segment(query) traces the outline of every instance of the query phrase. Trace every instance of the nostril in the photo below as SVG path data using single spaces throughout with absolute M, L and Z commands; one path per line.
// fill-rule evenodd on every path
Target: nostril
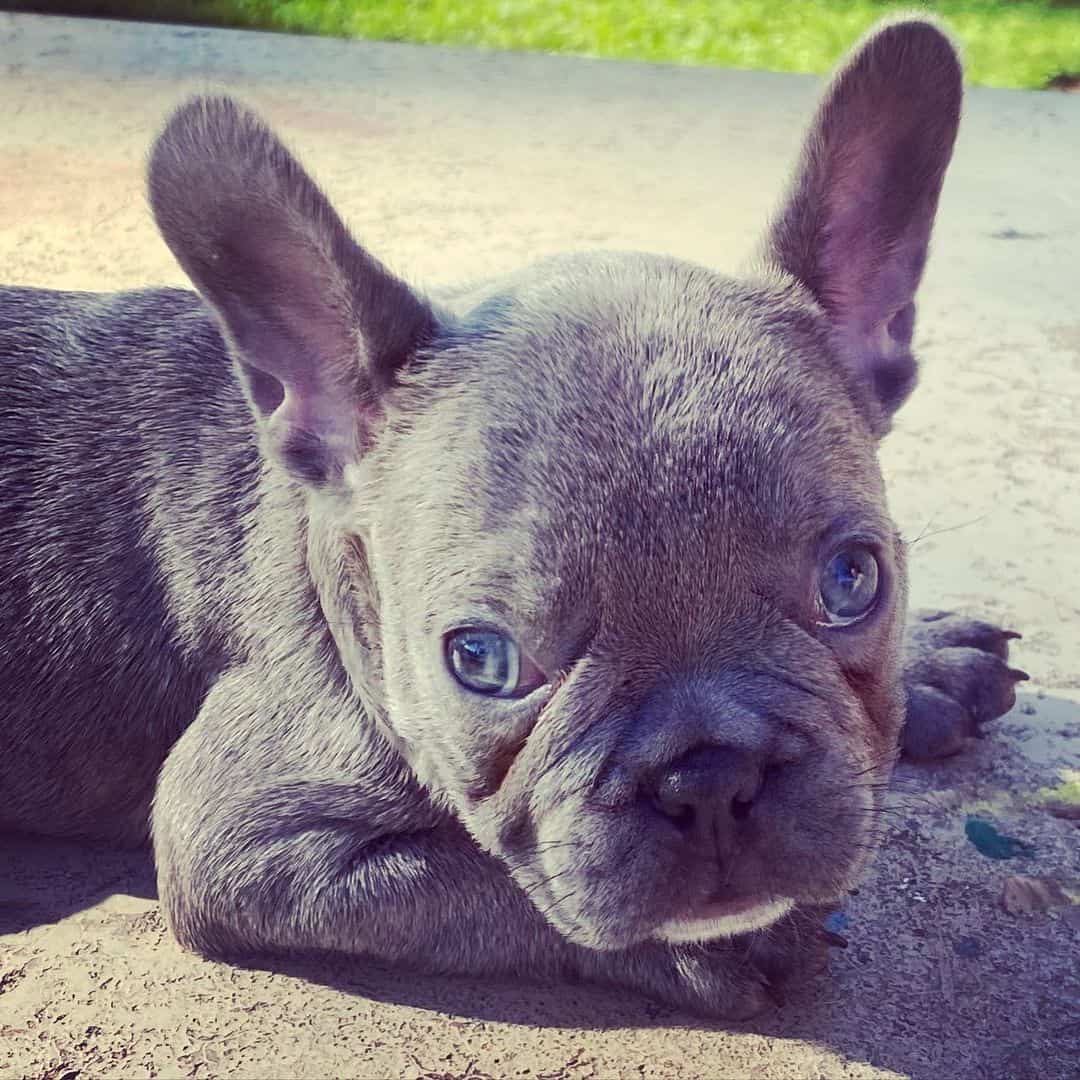
M 766 781 L 768 770 L 754 755 L 730 748 L 707 746 L 693 750 L 657 773 L 647 774 L 642 778 L 640 794 L 653 811 L 685 834 L 700 832 L 705 837 L 730 829 L 748 819 Z

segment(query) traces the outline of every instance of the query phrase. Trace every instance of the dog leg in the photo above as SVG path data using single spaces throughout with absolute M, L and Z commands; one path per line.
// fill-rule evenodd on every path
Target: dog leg
M 673 1006 L 716 1017 L 743 1019 L 767 1005 L 766 981 L 734 941 L 705 946 L 646 943 L 622 951 L 601 952 L 573 944 L 553 928 L 500 861 L 480 850 L 457 820 L 434 806 L 397 756 L 369 726 L 353 701 L 329 695 L 305 704 L 291 702 L 271 675 L 251 668 L 224 675 L 209 696 L 197 720 L 176 745 L 162 771 L 153 815 L 160 895 L 171 928 L 185 946 L 215 958 L 330 950 L 433 972 L 543 979 L 570 978 L 629 988 Z

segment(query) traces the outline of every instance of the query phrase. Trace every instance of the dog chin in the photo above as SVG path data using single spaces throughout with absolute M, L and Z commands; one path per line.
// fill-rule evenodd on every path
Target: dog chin
M 794 899 L 782 898 L 759 903 L 748 902 L 741 904 L 728 903 L 712 905 L 712 910 L 694 917 L 674 919 L 660 925 L 655 932 L 656 937 L 669 943 L 701 943 L 734 936 L 765 928 L 788 914 L 794 906 Z

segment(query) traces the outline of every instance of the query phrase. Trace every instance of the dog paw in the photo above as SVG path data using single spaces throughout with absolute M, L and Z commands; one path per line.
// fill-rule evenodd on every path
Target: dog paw
M 746 958 L 745 951 L 729 940 L 712 943 L 670 945 L 652 941 L 622 952 L 598 954 L 583 976 L 619 989 L 630 989 L 667 1007 L 712 1019 L 734 1022 L 750 1020 L 774 1004 L 766 976 Z
M 775 1003 L 768 979 L 761 970 L 737 957 L 726 943 L 670 946 L 672 977 L 659 989 L 670 1004 L 690 1012 L 732 1022 L 743 1022 L 753 1019 Z
M 699 944 L 675 944 L 649 943 L 618 954 L 604 954 L 604 970 L 591 973 L 605 982 L 631 987 L 646 996 L 676 1009 L 730 1022 L 748 1021 L 770 1008 L 783 1005 L 791 988 L 815 977 L 827 968 L 830 945 L 845 944 L 837 935 L 828 933 L 823 924 L 827 908 L 798 909 L 769 928 L 734 938 Z
M 789 990 L 823 973 L 828 967 L 831 947 L 846 947 L 846 941 L 838 935 L 825 930 L 824 920 L 830 909 L 808 908 L 797 910 L 773 926 L 755 932 L 746 938 L 745 961 L 760 974 L 770 998 L 775 1005 L 783 1005 Z
M 1008 712 L 1015 703 L 1015 683 L 1028 679 L 1027 673 L 1008 666 L 1009 641 L 1021 637 L 1017 633 L 950 612 L 917 611 L 910 614 L 906 634 L 903 678 L 907 697 L 907 712 L 901 739 L 902 752 L 911 759 L 926 760 L 942 758 L 959 752 L 968 738 L 978 735 L 983 724 Z

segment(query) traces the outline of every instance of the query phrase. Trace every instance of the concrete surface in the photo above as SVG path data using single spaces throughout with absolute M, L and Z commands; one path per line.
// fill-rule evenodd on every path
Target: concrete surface
M 1080 97 L 981 90 L 971 94 L 921 303 L 923 381 L 885 449 L 895 514 L 912 540 L 915 602 L 960 606 L 1024 630 L 1015 660 L 1034 675 L 1016 710 L 963 757 L 939 768 L 902 770 L 888 851 L 848 911 L 850 948 L 835 955 L 832 973 L 750 1028 L 728 1030 L 591 990 L 482 985 L 376 972 L 358 961 L 266 973 L 219 966 L 182 953 L 164 932 L 147 869 L 138 860 L 83 848 L 0 841 L 0 1075 L 58 1078 L 131 1076 L 926 1077 L 1076 1077 L 1080 1040 L 1076 908 L 1012 916 L 999 903 L 1009 873 L 1078 877 L 1076 826 L 1041 809 L 1032 794 L 1080 763 L 1080 267 Z M 145 149 L 167 110 L 190 90 L 227 87 L 259 108 L 299 149 L 369 246 L 399 269 L 429 282 L 511 266 L 545 252 L 602 245 L 656 249 L 731 268 L 756 235 L 779 187 L 819 84 L 813 78 L 652 67 L 9 15 L 0 17 L 0 266 L 7 282 L 98 289 L 182 282 L 144 207 L 140 177 Z M 1033 858 L 995 863 L 964 840 L 964 816 L 976 810 L 1036 847 Z

